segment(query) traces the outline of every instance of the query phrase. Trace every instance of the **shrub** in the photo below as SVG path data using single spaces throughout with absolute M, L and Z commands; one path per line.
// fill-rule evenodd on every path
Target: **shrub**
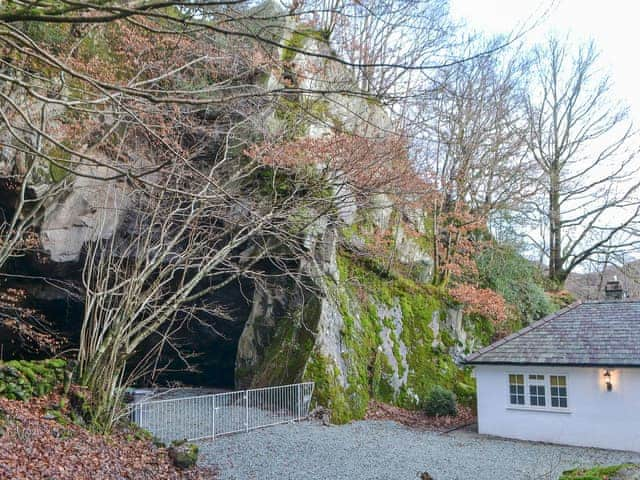
M 507 246 L 493 245 L 482 252 L 476 260 L 482 286 L 493 290 L 501 295 L 507 302 L 515 307 L 525 324 L 530 323 L 550 313 L 555 309 L 549 297 L 545 292 L 543 275 L 539 269 L 531 262 L 521 256 L 513 247 Z
M 436 385 L 429 393 L 425 401 L 425 406 L 424 408 L 426 413 L 431 416 L 456 416 L 457 414 L 456 402 L 454 394 L 450 390 Z

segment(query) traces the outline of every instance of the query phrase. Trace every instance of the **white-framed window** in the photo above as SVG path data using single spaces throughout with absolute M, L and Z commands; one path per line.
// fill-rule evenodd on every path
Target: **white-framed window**
M 568 408 L 567 382 L 566 376 L 558 375 L 550 375 L 550 383 L 551 405 L 552 407 L 563 408 Z
M 513 405 L 525 405 L 525 383 L 523 374 L 509 374 L 509 383 L 510 403 Z
M 538 374 L 529 374 L 528 377 L 529 403 L 532 406 L 537 406 L 542 407 L 546 406 L 545 383 L 545 376 Z
M 508 404 L 512 407 L 529 407 L 537 409 L 544 409 L 563 410 L 568 408 L 568 400 L 567 379 L 566 375 L 555 375 L 536 373 L 525 373 L 515 372 L 513 373 L 508 373 Z

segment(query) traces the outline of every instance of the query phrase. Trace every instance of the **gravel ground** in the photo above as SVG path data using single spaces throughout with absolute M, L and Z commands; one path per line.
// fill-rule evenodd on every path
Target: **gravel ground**
M 201 443 L 201 463 L 219 467 L 221 480 L 299 480 L 401 480 L 418 478 L 418 473 L 427 471 L 437 480 L 555 480 L 563 470 L 578 466 L 640 462 L 640 454 L 515 441 L 481 436 L 470 430 L 439 434 L 411 429 L 390 421 L 360 421 L 348 425 L 325 427 L 313 422 L 275 426 L 250 433 L 221 437 L 213 441 Z

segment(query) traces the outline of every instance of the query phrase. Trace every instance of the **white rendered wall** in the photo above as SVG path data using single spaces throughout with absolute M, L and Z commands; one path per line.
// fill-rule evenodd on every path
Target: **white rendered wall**
M 640 369 L 610 369 L 613 391 L 607 393 L 604 378 L 604 369 L 584 367 L 529 367 L 480 365 L 475 367 L 478 401 L 478 427 L 480 433 L 503 437 L 563 444 L 623 450 L 640 451 Z M 508 373 L 556 375 L 567 375 L 568 407 L 564 412 L 535 409 L 531 407 L 514 407 L 509 404 Z

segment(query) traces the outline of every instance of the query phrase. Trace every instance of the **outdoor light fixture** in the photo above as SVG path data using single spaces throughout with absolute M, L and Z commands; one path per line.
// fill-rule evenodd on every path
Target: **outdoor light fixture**
M 612 390 L 611 374 L 609 370 L 607 368 L 604 373 L 606 389 L 609 392 L 613 391 Z

